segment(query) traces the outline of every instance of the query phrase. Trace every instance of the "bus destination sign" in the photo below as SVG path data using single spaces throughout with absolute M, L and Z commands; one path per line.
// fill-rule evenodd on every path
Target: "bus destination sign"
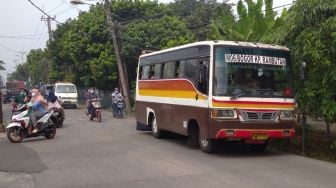
M 260 64 L 270 65 L 281 66 L 286 66 L 286 59 L 284 58 L 279 57 L 261 56 L 256 55 L 238 54 L 225 54 L 225 62 L 230 63 L 241 63 Z

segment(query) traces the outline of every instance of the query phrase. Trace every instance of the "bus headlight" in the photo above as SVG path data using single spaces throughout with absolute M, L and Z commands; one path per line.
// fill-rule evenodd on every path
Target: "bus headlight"
M 290 120 L 294 119 L 293 112 L 294 111 L 284 110 L 280 112 L 280 119 L 286 120 Z
M 211 117 L 214 118 L 232 119 L 233 119 L 237 118 L 237 114 L 236 110 L 232 109 L 212 109 L 211 112 Z

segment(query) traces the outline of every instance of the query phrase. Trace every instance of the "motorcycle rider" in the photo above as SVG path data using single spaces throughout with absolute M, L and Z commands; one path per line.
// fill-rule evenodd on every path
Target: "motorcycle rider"
M 39 118 L 41 118 L 46 112 L 47 114 L 47 110 L 46 110 L 48 105 L 47 102 L 41 94 L 38 88 L 33 88 L 32 91 L 32 104 L 33 102 L 32 108 L 34 112 L 30 115 L 30 118 L 33 124 L 34 129 L 33 129 L 32 133 L 37 133 L 38 131 L 37 123 Z
M 92 100 L 99 98 L 98 97 L 93 88 L 91 88 L 88 90 L 87 99 L 87 114 L 89 115 L 93 113 L 94 111 L 94 107 L 92 103 Z
M 65 115 L 63 107 L 61 106 L 57 96 L 56 97 L 53 91 L 50 91 L 48 94 L 47 100 L 48 104 L 48 108 L 49 110 L 53 108 L 55 108 L 59 109 L 60 115 L 64 120 L 65 116 Z
M 15 97 L 13 102 L 13 106 L 17 105 L 24 104 L 24 99 L 28 92 L 27 91 L 25 88 L 21 88 L 20 91 L 19 95 L 18 95 Z
M 111 95 L 112 97 L 112 104 L 113 116 L 115 117 L 117 113 L 117 103 L 121 101 L 123 101 L 123 97 L 119 91 L 118 87 L 117 89 L 116 87 L 114 91 Z

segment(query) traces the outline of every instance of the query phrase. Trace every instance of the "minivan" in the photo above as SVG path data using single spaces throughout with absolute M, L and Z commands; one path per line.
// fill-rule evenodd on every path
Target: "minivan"
M 55 94 L 58 98 L 61 103 L 61 105 L 65 107 L 65 106 L 70 107 L 77 108 L 78 106 L 78 94 L 77 89 L 75 85 L 71 83 L 56 83 L 54 88 Z

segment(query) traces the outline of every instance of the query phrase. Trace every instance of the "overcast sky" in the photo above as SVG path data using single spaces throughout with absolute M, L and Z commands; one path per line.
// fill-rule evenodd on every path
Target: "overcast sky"
M 40 20 L 43 14 L 38 10 L 27 0 L 2 0 L 0 8 L 0 60 L 2 60 L 6 63 L 5 67 L 7 71 L 1 71 L 0 73 L 5 79 L 7 75 L 15 70 L 16 65 L 26 61 L 26 54 L 32 49 L 41 48 L 45 48 L 46 42 L 48 39 L 48 31 L 46 22 Z M 73 18 L 77 17 L 80 11 L 86 11 L 89 9 L 89 5 L 82 5 L 76 6 L 69 4 L 70 0 L 30 0 L 35 4 L 46 12 L 51 16 L 56 16 L 56 21 L 63 22 L 69 18 Z M 276 7 L 292 3 L 292 0 L 274 0 L 274 7 Z M 56 22 L 52 22 L 52 31 L 56 28 Z M 238 0 L 229 0 L 230 3 L 236 4 Z M 159 0 L 159 2 L 170 2 L 174 0 Z

